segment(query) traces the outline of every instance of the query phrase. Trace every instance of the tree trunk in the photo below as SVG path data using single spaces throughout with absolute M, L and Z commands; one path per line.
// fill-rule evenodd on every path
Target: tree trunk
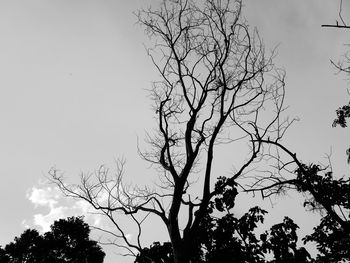
M 178 227 L 178 223 L 176 219 L 170 220 L 170 221 L 168 225 L 168 231 L 172 245 L 174 258 L 174 263 L 191 263 L 190 258 L 191 258 L 190 254 L 191 250 L 190 248 L 182 237 L 181 238 L 180 232 Z
M 174 262 L 175 263 L 191 263 L 190 259 L 190 255 L 189 250 L 185 245 L 183 241 L 181 239 L 181 242 L 176 244 L 173 244 Z

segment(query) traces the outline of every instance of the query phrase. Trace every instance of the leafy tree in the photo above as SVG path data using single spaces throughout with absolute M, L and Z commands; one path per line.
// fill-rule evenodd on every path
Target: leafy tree
M 123 182 L 124 162 L 118 163 L 116 176 L 109 175 L 107 168 L 102 167 L 96 171 L 96 176 L 82 176 L 81 184 L 75 185 L 67 184 L 59 171 L 55 169 L 50 170 L 51 178 L 66 195 L 85 200 L 111 220 L 116 228 L 114 236 L 125 242 L 116 244 L 134 256 L 143 251 L 141 242 L 143 220 L 156 216 L 163 222 L 167 229 L 172 248 L 175 263 L 189 263 L 191 259 L 197 256 L 200 240 L 192 237 L 200 236 L 201 225 L 205 219 L 212 200 L 219 194 L 223 196 L 223 200 L 217 202 L 218 210 L 233 207 L 231 195 L 235 192 L 232 187 L 236 180 L 255 168 L 256 163 L 263 158 L 260 140 L 270 138 L 281 138 L 290 124 L 289 120 L 283 120 L 280 115 L 284 108 L 283 104 L 285 91 L 284 71 L 277 69 L 272 62 L 273 55 L 266 54 L 263 44 L 256 30 L 251 30 L 241 15 L 242 4 L 241 0 L 164 0 L 155 8 L 149 8 L 138 13 L 138 19 L 150 38 L 151 45 L 147 51 L 160 77 L 154 84 L 150 91 L 157 122 L 157 131 L 153 134 L 148 134 L 146 139 L 150 146 L 146 151 L 140 151 L 141 157 L 152 164 L 159 173 L 158 188 L 137 186 L 133 187 Z M 230 177 L 213 186 L 217 176 L 213 170 L 215 157 L 222 144 L 229 144 L 233 149 L 246 154 L 244 160 L 235 164 L 236 168 Z M 129 225 L 135 226 L 136 239 L 131 240 L 119 219 L 123 213 L 131 220 Z M 239 143 L 239 147 L 233 147 L 234 143 Z M 153 250 L 158 249 L 158 245 L 154 245 Z M 247 145 L 246 151 L 241 145 Z M 234 220 L 228 216 L 226 220 Z M 194 188 L 194 182 L 198 182 Z
M 282 193 L 290 189 L 294 189 L 303 194 L 306 198 L 304 205 L 312 210 L 320 211 L 325 214 L 321 220 L 321 224 L 314 228 L 314 233 L 304 238 L 304 242 L 316 242 L 318 248 L 320 253 L 317 258 L 322 262 L 339 262 L 342 260 L 350 260 L 350 179 L 344 177 L 337 179 L 333 177 L 333 172 L 329 168 L 314 164 L 306 165 L 300 161 L 295 153 L 293 153 L 278 141 L 264 140 L 264 143 L 275 146 L 280 150 L 287 154 L 290 158 L 286 160 L 278 159 L 278 164 L 274 166 L 278 168 L 274 175 L 267 178 L 261 178 L 252 189 L 247 189 L 247 191 L 257 191 L 261 192 L 263 197 L 269 196 L 276 193 Z M 296 167 L 292 173 L 290 173 L 291 167 Z
M 304 247 L 297 248 L 297 242 L 298 238 L 296 232 L 298 227 L 291 218 L 286 217 L 282 223 L 272 226 L 270 230 L 265 232 L 258 237 L 254 234 L 259 224 L 263 224 L 264 216 L 267 212 L 259 207 L 253 207 L 240 218 L 236 218 L 233 214 L 227 213 L 223 216 L 218 218 L 212 215 L 207 217 L 199 237 L 200 241 L 200 249 L 197 250 L 198 255 L 195 255 L 192 262 L 201 263 L 231 262 L 240 263 L 302 263 L 313 262 L 311 256 Z M 136 258 L 135 263 L 148 263 L 152 262 L 161 263 L 171 263 L 173 255 L 170 242 L 162 243 L 156 242 L 149 248 L 145 248 Z M 269 260 L 267 255 L 272 256 L 273 260 Z
M 3 254 L 3 262 L 9 262 L 13 263 L 26 262 L 31 263 L 38 262 L 38 260 L 44 252 L 45 248 L 43 245 L 43 237 L 39 234 L 37 230 L 33 229 L 27 229 L 22 233 L 20 237 L 16 237 L 14 241 L 9 244 L 5 246 Z
M 329 215 L 327 215 L 321 219 L 321 223 L 316 227 L 314 228 L 314 232 L 310 235 L 306 236 L 304 239 L 305 242 L 315 242 L 320 253 L 317 256 L 317 262 L 324 263 L 328 262 L 331 263 L 350 261 L 350 236 L 349 232 L 345 231 L 343 227 Z
M 293 263 L 312 262 L 311 256 L 304 247 L 297 248 L 297 243 L 298 239 L 296 231 L 298 227 L 289 217 L 285 217 L 282 223 L 272 226 L 269 233 L 265 233 L 263 239 L 266 240 L 263 247 L 274 254 L 274 259 L 270 263 Z
M 235 193 L 227 199 L 224 194 L 217 196 L 214 200 L 210 202 L 207 212 L 200 225 L 200 231 L 196 237 L 199 241 L 199 246 L 196 250 L 196 254 L 192 256 L 191 262 L 202 263 L 230 262 L 243 263 L 301 263 L 312 262 L 311 256 L 304 247 L 297 248 L 297 243 L 298 239 L 296 231 L 298 227 L 291 218 L 285 217 L 282 223 L 273 226 L 258 237 L 255 232 L 259 224 L 263 224 L 266 211 L 258 207 L 252 207 L 249 211 L 239 218 L 235 217 L 230 211 L 233 207 L 227 204 L 232 204 L 237 194 L 237 190 Z M 173 262 L 173 253 L 171 248 L 171 244 L 167 242 L 162 244 L 156 242 L 149 248 L 144 248 L 136 258 L 135 263 L 164 262 Z M 225 178 L 221 177 L 218 182 L 217 185 L 225 181 Z M 274 258 L 272 260 L 266 259 L 268 254 Z M 236 185 L 232 187 L 235 189 Z
M 50 231 L 42 235 L 40 235 L 36 229 L 28 229 L 23 232 L 20 237 L 16 237 L 13 242 L 6 245 L 4 249 L 0 249 L 0 263 L 47 263 L 51 262 L 64 263 L 78 263 L 87 262 L 94 263 L 103 262 L 105 254 L 97 243 L 97 242 L 89 239 L 89 235 L 90 231 L 89 226 L 85 223 L 81 217 L 72 217 L 65 219 L 61 219 L 53 223 Z
M 294 189 L 303 194 L 306 198 L 304 205 L 312 210 L 318 210 L 323 215 L 320 224 L 314 228 L 314 232 L 304 238 L 304 242 L 315 242 L 319 251 L 316 262 L 342 262 L 350 259 L 350 178 L 345 176 L 338 179 L 333 177 L 333 172 L 331 167 L 304 163 L 298 158 L 296 154 L 282 144 L 278 138 L 277 139 L 259 140 L 266 145 L 272 146 L 276 146 L 277 153 L 269 155 L 277 162 L 273 165 L 278 169 L 269 178 L 265 177 L 258 178 L 252 189 L 246 189 L 246 191 L 261 192 L 262 196 L 266 197 L 276 193 L 283 193 L 290 189 Z M 340 126 L 344 128 L 347 127 L 347 119 L 350 118 L 350 104 L 339 107 L 336 111 L 336 118 L 333 122 L 332 127 Z M 339 11 L 339 20 L 334 24 L 321 25 L 324 27 L 341 28 L 346 30 L 350 28 L 346 22 L 342 15 L 343 1 L 340 0 Z M 347 53 L 343 61 L 336 63 L 331 60 L 331 62 L 341 73 L 350 74 L 350 57 Z M 275 156 L 281 157 L 281 152 L 287 155 L 287 160 L 280 158 L 276 159 Z M 348 163 L 350 163 L 350 148 L 345 152 L 348 156 Z

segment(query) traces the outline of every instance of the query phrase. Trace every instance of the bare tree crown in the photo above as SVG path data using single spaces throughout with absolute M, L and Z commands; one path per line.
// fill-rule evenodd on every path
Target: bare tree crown
M 256 30 L 251 30 L 241 15 L 242 4 L 241 0 L 163 0 L 156 9 L 151 8 L 139 11 L 137 15 L 139 22 L 144 28 L 150 39 L 151 44 L 147 51 L 161 78 L 153 84 L 150 91 L 157 123 L 157 132 L 147 135 L 147 142 L 151 145 L 146 150 L 140 152 L 142 157 L 157 167 L 160 180 L 160 188 L 156 190 L 138 187 L 127 187 L 122 183 L 123 163 L 119 163 L 118 171 L 115 177 L 109 175 L 104 168 L 97 171 L 95 179 L 82 175 L 82 183 L 77 186 L 67 186 L 56 170 L 52 170 L 52 178 L 61 189 L 68 195 L 85 200 L 111 220 L 116 228 L 115 237 L 123 240 L 125 245 L 119 245 L 133 254 L 142 248 L 140 240 L 142 230 L 141 226 L 148 214 L 159 216 L 167 228 L 174 252 L 175 262 L 187 262 L 181 255 L 191 238 L 196 232 L 212 197 L 225 187 L 230 187 L 235 180 L 247 172 L 252 164 L 261 158 L 261 138 L 280 140 L 289 123 L 281 120 L 284 96 L 284 71 L 275 68 L 272 61 L 274 54 L 266 55 L 263 43 Z M 215 150 L 219 144 L 233 143 L 239 139 L 245 141 L 249 150 L 249 154 L 231 177 L 224 180 L 216 187 L 210 184 L 216 179 L 212 172 Z M 136 226 L 136 241 L 128 238 L 117 219 L 120 213 L 125 213 Z M 193 174 L 200 178 L 198 181 L 200 192 L 193 196 L 189 195 Z M 185 226 L 180 226 L 178 219 L 181 210 L 187 213 Z
M 241 18 L 241 1 L 163 1 L 160 8 L 156 10 L 149 9 L 139 12 L 139 20 L 154 43 L 147 51 L 161 77 L 160 81 L 154 82 L 151 92 L 158 123 L 158 134 L 148 137 L 152 150 L 142 153 L 145 159 L 159 165 L 170 175 L 173 182 L 177 180 L 189 176 L 185 166 L 193 167 L 200 150 L 205 149 L 209 152 L 213 149 L 214 145 L 223 142 L 229 142 L 243 136 L 249 136 L 258 132 L 264 135 L 273 130 L 276 119 L 276 114 L 272 118 L 259 120 L 259 114 L 264 114 L 265 106 L 272 102 L 276 113 L 281 111 L 284 92 L 283 72 L 277 72 L 273 82 L 266 84 L 266 73 L 274 69 L 271 57 L 266 57 L 264 47 L 257 31 L 250 32 L 248 25 Z

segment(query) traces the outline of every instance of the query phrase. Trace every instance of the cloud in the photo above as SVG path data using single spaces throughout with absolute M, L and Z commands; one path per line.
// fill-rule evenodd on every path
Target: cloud
M 119 234 L 118 230 L 108 218 L 94 209 L 88 202 L 80 199 L 75 199 L 64 196 L 60 190 L 56 187 L 49 186 L 43 182 L 38 184 L 27 190 L 26 197 L 34 206 L 34 213 L 32 217 L 22 221 L 22 226 L 27 229 L 30 228 L 34 228 L 43 233 L 50 231 L 50 227 L 56 220 L 74 216 L 84 216 L 84 221 L 93 227 L 105 230 L 108 232 L 93 231 L 91 235 L 104 242 L 116 242 L 115 237 L 112 233 Z M 133 226 L 127 218 L 122 215 L 118 215 L 118 221 L 124 229 L 127 238 L 131 240 L 135 238 Z M 108 194 L 104 192 L 98 196 L 99 201 L 103 202 L 108 200 Z
M 46 232 L 50 230 L 50 225 L 56 220 L 62 218 L 66 218 L 70 216 L 78 216 L 85 215 L 85 221 L 91 225 L 99 227 L 103 226 L 102 225 L 102 220 L 101 216 L 95 213 L 91 213 L 92 209 L 90 205 L 86 202 L 82 200 L 75 200 L 71 198 L 66 198 L 60 191 L 57 187 L 53 187 L 45 186 L 39 187 L 35 186 L 27 191 L 26 198 L 34 205 L 35 209 L 39 210 L 45 210 L 35 214 L 31 220 L 24 220 L 22 223 L 23 226 L 27 228 L 33 225 L 39 227 L 39 231 Z
M 32 187 L 32 188 L 27 194 L 27 198 L 36 206 L 34 207 L 43 206 L 49 206 L 50 208 L 55 206 L 56 205 L 59 198 L 59 193 L 58 195 L 57 189 L 50 187 L 43 189 Z

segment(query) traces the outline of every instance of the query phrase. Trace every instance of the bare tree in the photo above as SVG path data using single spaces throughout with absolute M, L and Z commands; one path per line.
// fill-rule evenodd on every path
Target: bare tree
M 343 17 L 343 0 L 340 0 L 339 3 L 338 19 L 335 24 L 326 24 L 320 25 L 323 27 L 340 28 L 346 29 L 350 29 L 350 27 Z
M 146 151 L 140 150 L 141 157 L 151 163 L 159 173 L 159 181 L 156 188 L 124 185 L 122 178 L 124 171 L 122 161 L 119 165 L 116 176 L 110 176 L 107 170 L 103 167 L 96 172 L 96 176 L 82 176 L 80 185 L 67 185 L 59 172 L 53 168 L 51 178 L 66 195 L 85 200 L 112 221 L 117 230 L 111 234 L 125 243 L 117 243 L 133 255 L 141 251 L 141 243 L 142 225 L 150 214 L 159 217 L 166 226 L 173 250 L 175 263 L 184 263 L 191 262 L 191 258 L 197 247 L 195 236 L 207 211 L 210 200 L 217 194 L 233 186 L 234 182 L 245 175 L 254 168 L 257 162 L 262 159 L 262 140 L 270 138 L 280 140 L 290 123 L 281 117 L 285 92 L 284 71 L 275 68 L 272 62 L 274 54 L 266 55 L 263 43 L 257 31 L 250 29 L 241 15 L 242 4 L 240 0 L 163 0 L 158 7 L 139 11 L 137 15 L 139 23 L 143 26 L 152 43 L 147 51 L 160 77 L 154 84 L 150 91 L 157 122 L 157 132 L 148 134 L 146 140 L 149 144 Z M 222 144 L 233 144 L 232 150 L 247 154 L 245 159 L 228 178 L 213 186 L 217 176 L 213 172 L 214 157 Z M 136 239 L 129 239 L 122 225 L 118 220 L 120 214 L 125 214 L 134 223 L 137 231 Z M 242 145 L 246 145 L 247 149 L 241 149 Z M 233 147 L 238 140 L 239 146 Z

